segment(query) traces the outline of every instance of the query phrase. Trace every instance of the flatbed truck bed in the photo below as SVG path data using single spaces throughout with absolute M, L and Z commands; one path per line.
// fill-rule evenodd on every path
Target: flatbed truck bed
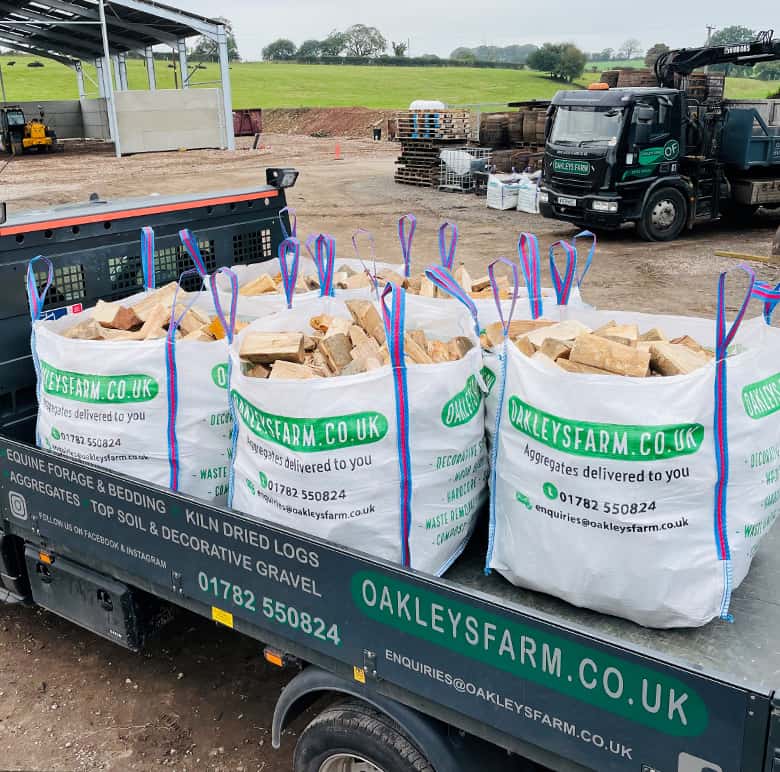
M 10 217 L 0 228 L 0 291 L 3 337 L 0 343 L 0 602 L 33 602 L 129 649 L 138 650 L 178 605 L 260 641 L 276 663 L 304 666 L 280 694 L 272 726 L 275 746 L 286 723 L 316 699 L 347 698 L 349 711 L 331 711 L 327 722 L 312 722 L 297 740 L 296 772 L 367 769 L 348 765 L 326 768 L 297 751 L 349 740 L 356 757 L 363 747 L 403 749 L 403 761 L 384 762 L 380 772 L 490 772 L 487 743 L 499 753 L 497 769 L 507 772 L 505 750 L 550 769 L 649 772 L 778 772 L 780 768 L 780 606 L 780 533 L 770 533 L 762 542 L 751 571 L 732 599 L 733 624 L 715 621 L 699 629 L 660 631 L 574 607 L 550 597 L 511 586 L 500 575 L 484 575 L 485 522 L 479 523 L 467 550 L 441 580 L 129 478 L 49 453 L 30 445 L 37 412 L 29 345 L 29 317 L 21 288 L 28 260 L 42 251 L 55 262 L 54 286 L 43 312 L 52 317 L 132 294 L 142 284 L 138 237 L 141 226 L 152 225 L 156 233 L 155 271 L 158 284 L 175 279 L 188 265 L 176 232 L 185 225 L 196 231 L 208 268 L 270 259 L 290 226 L 283 190 L 272 186 L 278 175 L 269 169 L 269 185 L 218 194 L 108 203 L 98 200 L 79 207 Z M 352 720 L 363 712 L 371 722 Z
M 779 727 L 773 699 L 780 674 L 777 534 L 766 537 L 749 576 L 733 597 L 734 624 L 717 621 L 699 629 L 660 631 L 573 607 L 551 597 L 513 587 L 498 575 L 485 576 L 479 536 L 442 580 L 423 575 L 276 526 L 0 437 L 0 499 L 3 508 L 5 580 L 23 596 L 27 576 L 33 601 L 132 649 L 143 645 L 145 612 L 133 591 L 186 608 L 266 643 L 284 657 L 311 664 L 282 694 L 274 728 L 274 739 L 300 699 L 320 692 L 347 693 L 381 707 L 389 700 L 554 769 L 635 770 L 647 771 L 775 770 Z M 435 770 L 471 768 L 431 758 Z

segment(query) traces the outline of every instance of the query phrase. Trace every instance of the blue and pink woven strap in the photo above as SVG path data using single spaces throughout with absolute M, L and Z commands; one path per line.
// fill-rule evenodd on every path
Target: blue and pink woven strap
M 279 212 L 279 219 L 284 239 L 292 237 L 297 237 L 297 215 L 295 209 L 288 206 L 283 208 Z M 289 232 L 283 217 L 286 213 L 291 224 Z
M 28 298 L 31 320 L 34 322 L 40 319 L 42 313 L 46 295 L 53 281 L 53 276 L 54 270 L 52 261 L 45 257 L 39 255 L 31 259 L 28 264 L 26 274 L 26 289 Z M 36 278 L 35 264 L 40 262 L 45 265 L 47 273 L 47 278 L 42 291 L 39 293 Z
M 543 315 L 543 304 L 541 282 L 541 272 L 538 240 L 536 236 L 528 232 L 522 232 L 518 239 L 517 249 L 520 265 L 527 290 L 530 310 L 532 319 L 537 319 Z
M 749 288 L 737 314 L 731 325 L 727 329 L 726 315 L 725 284 L 729 272 L 722 272 L 719 278 L 718 285 L 716 321 L 716 358 L 720 360 L 726 358 L 728 348 L 737 333 L 746 313 L 748 305 L 752 297 L 756 296 L 757 291 L 755 273 L 749 266 L 742 264 L 733 271 L 741 271 L 748 275 Z
M 552 244 L 549 249 L 549 258 L 553 287 L 556 294 L 558 305 L 568 305 L 571 293 L 576 281 L 577 255 L 575 247 L 566 241 L 561 240 Z M 556 250 L 557 246 L 562 249 L 566 257 L 566 265 L 562 276 L 556 262 Z
M 179 234 L 181 242 L 190 256 L 201 278 L 205 280 L 208 272 L 205 262 L 203 258 L 196 238 L 190 229 L 180 229 Z
M 458 231 L 455 223 L 445 222 L 440 227 L 438 233 L 438 240 L 441 265 L 449 271 L 453 269 L 458 238 Z M 447 231 L 448 227 L 451 231 L 449 244 L 447 244 Z
M 447 269 L 441 266 L 433 265 L 425 269 L 425 276 L 436 286 L 463 304 L 470 313 L 474 321 L 475 329 L 477 337 L 479 337 L 478 311 L 476 305 L 471 297 L 461 286 L 455 279 L 452 273 Z
M 753 296 L 762 302 L 763 306 L 763 315 L 767 324 L 771 324 L 773 312 L 775 308 L 780 300 L 780 282 L 774 288 L 767 282 L 756 281 L 753 290 Z
M 186 278 L 192 276 L 201 276 L 199 268 L 191 268 L 181 274 L 172 299 L 171 315 L 166 338 L 166 376 L 168 395 L 167 435 L 169 470 L 169 486 L 173 491 L 178 491 L 180 458 L 176 426 L 179 400 L 178 389 L 178 377 L 176 353 L 176 333 L 184 317 L 190 310 L 198 298 L 199 293 L 193 293 L 187 302 L 181 306 L 177 303 L 178 295 L 181 285 Z
M 226 338 L 229 344 L 233 341 L 236 320 L 238 293 L 238 280 L 236 274 L 228 268 L 222 267 L 209 277 L 209 285 L 215 310 L 226 334 Z M 228 280 L 230 287 L 230 304 L 227 315 L 224 313 L 224 309 L 221 302 L 218 287 L 218 276 L 225 276 Z
M 389 282 L 382 291 L 380 304 L 384 322 L 388 349 L 393 377 L 396 408 L 397 438 L 400 486 L 399 490 L 400 520 L 401 562 L 404 567 L 409 567 L 411 563 L 410 546 L 409 542 L 412 518 L 412 471 L 410 446 L 408 385 L 404 346 L 406 301 L 404 289 Z
M 362 228 L 354 229 L 352 236 L 352 244 L 356 258 L 362 262 L 365 266 L 366 262 L 360 253 L 359 242 L 361 236 L 365 236 L 369 244 L 370 260 L 373 264 L 375 269 L 376 259 L 376 247 L 374 238 L 372 233 L 366 229 Z M 377 273 L 374 269 L 373 274 Z
M 314 261 L 317 268 L 320 285 L 320 297 L 335 295 L 334 288 L 335 264 L 336 252 L 336 241 L 334 237 L 328 234 L 320 234 L 317 237 L 314 244 Z
M 717 475 L 714 493 L 714 536 L 718 559 L 723 562 L 724 586 L 720 611 L 721 618 L 731 620 L 729 609 L 732 587 L 731 557 L 728 534 L 727 507 L 727 489 L 730 471 L 729 467 L 727 377 L 727 362 L 728 348 L 733 340 L 744 318 L 750 300 L 754 293 L 756 281 L 754 272 L 748 266 L 742 265 L 733 270 L 743 271 L 748 275 L 749 285 L 740 309 L 731 325 L 727 325 L 726 314 L 725 286 L 728 271 L 719 276 L 717 295 L 716 328 L 716 367 L 714 391 L 714 440 Z
M 298 275 L 300 256 L 300 243 L 296 237 L 285 238 L 279 245 L 278 250 L 278 257 L 282 279 L 282 282 L 288 309 L 292 307 L 292 302 Z
M 141 260 L 144 288 L 148 290 L 155 290 L 155 266 L 154 262 L 155 252 L 155 236 L 154 231 L 150 226 L 146 226 L 141 229 Z
M 500 257 L 489 265 L 488 272 L 495 303 L 505 339 L 508 335 L 510 323 L 517 303 L 519 278 L 516 264 L 504 257 Z M 500 289 L 495 274 L 495 270 L 499 264 L 503 264 L 507 266 L 511 269 L 513 280 L 513 293 L 508 314 L 505 318 L 500 296 Z
M 358 228 L 352 233 L 352 239 L 353 249 L 356 257 L 362 264 L 372 283 L 374 292 L 379 298 L 380 290 L 377 278 L 376 251 L 375 241 L 372 233 L 366 229 Z M 366 262 L 361 255 L 358 244 L 360 235 L 366 236 L 369 246 L 370 256 L 370 267 Z
M 404 266 L 404 278 L 410 277 L 411 263 L 411 251 L 412 243 L 416 228 L 417 221 L 415 216 L 410 213 L 400 217 L 398 221 L 398 235 L 401 247 Z M 408 223 L 408 235 L 405 229 Z
M 577 245 L 576 243 L 578 238 L 590 238 L 591 242 L 585 263 L 581 270 L 575 277 L 578 288 L 581 288 L 588 271 L 590 270 L 597 245 L 597 237 L 592 231 L 584 230 L 574 236 L 572 242 L 575 252 L 577 256 Z M 581 261 L 578 258 L 578 265 L 581 265 Z

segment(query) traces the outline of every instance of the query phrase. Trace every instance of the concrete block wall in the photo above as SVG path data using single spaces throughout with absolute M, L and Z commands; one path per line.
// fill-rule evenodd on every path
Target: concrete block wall
M 192 88 L 185 90 L 128 91 L 116 93 L 117 120 L 122 141 L 122 153 L 133 153 L 185 149 L 210 148 L 226 148 L 227 139 L 221 92 L 217 89 Z
M 107 141 L 110 140 L 110 131 L 108 118 L 106 100 L 103 98 L 89 99 L 81 99 L 80 106 L 83 124 L 83 134 L 84 138 L 103 140 Z
M 39 118 L 41 109 L 45 114 L 45 121 L 55 132 L 58 138 L 83 138 L 83 127 L 81 106 L 77 100 L 48 100 L 46 101 L 34 101 L 10 103 L 5 104 L 17 104 L 21 106 L 27 119 Z

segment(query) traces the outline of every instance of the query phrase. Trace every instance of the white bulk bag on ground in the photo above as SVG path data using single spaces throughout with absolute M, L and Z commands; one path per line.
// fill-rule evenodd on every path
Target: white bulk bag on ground
M 534 214 L 539 214 L 539 189 L 538 185 L 539 179 L 539 173 L 533 175 L 524 175 L 517 192 L 517 211 Z
M 242 339 L 252 331 L 310 331 L 309 320 L 319 314 L 350 316 L 343 302 L 336 298 L 296 301 L 292 310 L 257 320 L 237 335 L 231 349 L 231 395 L 236 425 L 230 505 L 240 511 L 433 574 L 444 573 L 465 546 L 486 493 L 487 466 L 484 445 L 484 414 L 480 384 L 481 355 L 473 321 L 466 311 L 456 304 L 435 308 L 406 301 L 406 292 L 389 284 L 389 305 L 385 318 L 391 361 L 398 363 L 359 375 L 305 380 L 263 380 L 242 375 L 239 353 Z M 403 332 L 418 328 L 445 340 L 458 335 L 467 336 L 475 345 L 461 361 L 406 367 L 403 352 Z
M 502 210 L 516 209 L 518 201 L 518 192 L 520 188 L 521 182 L 517 174 L 490 174 L 488 178 L 486 196 L 486 204 L 487 208 Z
M 642 378 L 566 373 L 524 356 L 509 342 L 487 366 L 496 371 L 496 384 L 487 402 L 487 422 L 496 433 L 491 450 L 491 519 L 487 569 L 496 569 L 514 584 L 556 595 L 570 602 L 655 627 L 700 626 L 717 617 L 727 618 L 731 592 L 744 579 L 756 548 L 780 512 L 780 494 L 776 473 L 780 451 L 780 330 L 768 326 L 760 317 L 743 321 L 750 291 L 735 321 L 726 329 L 723 273 L 719 284 L 717 325 L 705 319 L 571 308 L 567 315 L 595 328 L 613 319 L 620 323 L 639 323 L 640 329 L 661 328 L 670 336 L 691 335 L 717 353 L 711 365 L 683 376 Z
M 142 341 L 94 341 L 64 338 L 61 333 L 90 315 L 91 310 L 49 321 L 39 319 L 49 282 L 41 295 L 37 292 L 33 264 L 42 258 L 35 258 L 28 268 L 27 283 L 33 322 L 31 345 L 38 381 L 37 445 L 51 451 L 114 470 L 219 504 L 227 501 L 231 428 L 226 377 L 227 361 L 227 341 L 200 342 L 175 339 L 175 330 L 184 313 L 173 319 L 168 337 Z M 144 297 L 140 295 L 127 299 L 129 304 Z M 46 260 L 51 280 L 52 265 Z

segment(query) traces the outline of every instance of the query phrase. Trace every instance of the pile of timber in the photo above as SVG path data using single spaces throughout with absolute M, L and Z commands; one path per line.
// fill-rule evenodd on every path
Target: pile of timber
M 174 294 L 176 295 L 176 315 L 184 314 L 178 326 L 176 337 L 180 339 L 210 342 L 224 338 L 225 331 L 218 317 L 208 317 L 192 306 L 184 313 L 191 298 L 190 294 L 180 289 L 176 293 L 177 283 L 173 282 L 147 295 L 131 305 L 124 305 L 120 302 L 109 303 L 99 300 L 94 308 L 85 312 L 83 320 L 62 332 L 63 337 L 72 339 L 118 341 L 134 340 L 139 341 L 161 338 L 167 336 L 173 308 Z M 242 329 L 246 324 L 237 321 L 236 330 Z
M 396 117 L 398 137 L 403 150 L 396 161 L 395 182 L 428 187 L 437 187 L 440 180 L 440 151 L 454 145 L 461 145 L 468 141 L 470 134 L 470 111 L 410 111 L 397 112 Z
M 351 318 L 323 314 L 312 318 L 309 323 L 312 332 L 307 334 L 299 331 L 285 332 L 247 331 L 241 341 L 239 352 L 243 373 L 250 377 L 276 379 L 307 379 L 354 375 L 377 369 L 390 362 L 383 321 L 375 306 L 368 300 L 351 300 L 346 302 Z M 404 347 L 407 365 L 420 365 L 460 360 L 474 346 L 468 337 L 458 336 L 446 341 L 428 338 L 423 330 L 412 330 L 405 334 Z
M 544 155 L 543 151 L 534 149 L 529 147 L 507 150 L 499 150 L 491 152 L 491 163 L 497 173 L 511 173 L 513 170 L 517 172 L 533 172 L 542 168 Z
M 481 116 L 479 136 L 481 145 L 493 149 L 502 149 L 510 146 L 510 121 L 512 117 L 518 115 L 522 117 L 522 113 L 489 113 Z M 522 124 L 520 127 L 520 136 L 518 142 L 522 141 Z M 516 132 L 516 125 L 513 130 Z
M 636 377 L 669 376 L 688 374 L 710 363 L 715 354 L 687 335 L 669 340 L 658 327 L 640 334 L 637 324 L 618 324 L 612 321 L 593 331 L 575 319 L 557 323 L 540 319 L 531 321 L 517 320 L 510 323 L 508 336 L 522 354 L 567 372 Z M 487 326 L 481 340 L 483 348 L 490 349 L 503 343 L 503 330 L 499 322 Z
M 524 147 L 534 150 L 543 146 L 547 102 L 535 107 L 530 104 L 515 111 L 483 114 L 480 121 L 479 138 L 480 145 L 495 150 Z
M 720 102 L 724 96 L 725 73 L 717 73 L 693 72 L 686 76 L 675 74 L 675 87 L 686 91 L 689 97 L 700 102 Z M 603 71 L 600 80 L 611 88 L 618 87 L 657 87 L 657 81 L 654 71 L 648 68 L 623 68 Z
M 600 82 L 607 84 L 609 88 L 613 88 L 617 87 L 620 74 L 620 69 L 613 69 L 611 70 L 604 70 L 601 75 Z

